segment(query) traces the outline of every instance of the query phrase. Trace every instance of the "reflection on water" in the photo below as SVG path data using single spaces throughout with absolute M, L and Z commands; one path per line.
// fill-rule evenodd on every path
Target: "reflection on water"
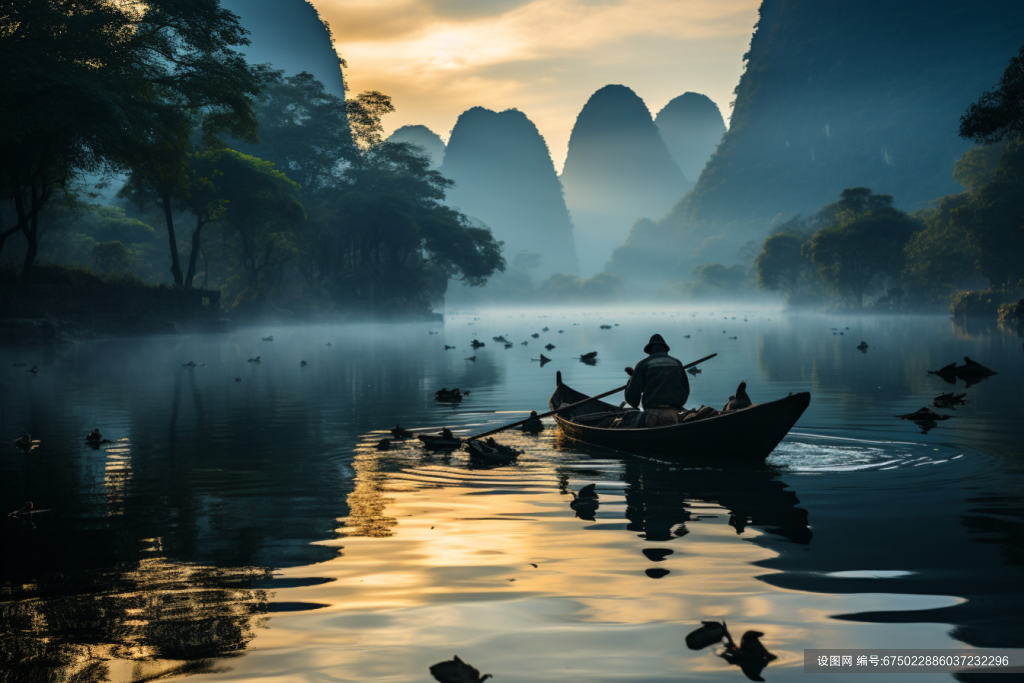
M 944 319 L 842 321 L 854 329 L 840 338 L 827 320 L 733 313 L 686 315 L 618 312 L 568 317 L 470 316 L 439 325 L 295 328 L 242 331 L 223 337 L 102 342 L 60 349 L 18 351 L 16 361 L 39 365 L 43 373 L 23 376 L 4 367 L 0 411 L 5 434 L 31 433 L 41 444 L 29 453 L 7 446 L 0 459 L 0 499 L 7 512 L 33 500 L 33 514 L 5 518 L 0 528 L 0 681 L 128 681 L 201 673 L 210 680 L 428 680 L 430 667 L 457 656 L 500 680 L 534 681 L 795 679 L 802 676 L 802 649 L 810 647 L 1024 646 L 1020 624 L 1024 536 L 1019 464 L 1021 386 L 1017 340 L 997 331 L 960 333 Z M 550 427 L 538 435 L 507 431 L 499 440 L 524 452 L 509 466 L 480 467 L 464 453 L 428 452 L 412 439 L 376 450 L 396 421 L 419 432 L 477 433 L 542 407 L 560 369 L 570 385 L 595 393 L 622 383 L 621 367 L 634 364 L 646 339 L 657 330 L 684 360 L 720 352 L 691 382 L 693 404 L 721 405 L 742 378 L 755 402 L 809 389 L 815 398 L 803 419 L 764 466 L 722 467 L 670 465 L 609 453 L 563 439 Z M 926 372 L 966 355 L 983 360 L 1001 374 L 968 388 L 968 403 L 927 435 L 894 417 L 929 404 L 947 385 Z M 684 642 L 702 621 L 728 623 L 734 639 L 692 650 Z M 531 347 L 546 343 L 543 327 L 563 330 L 548 368 L 530 363 Z M 466 394 L 461 402 L 438 403 L 435 391 L 456 385 Z M 94 449 L 83 438 L 96 427 L 113 442 Z M 596 350 L 602 362 L 582 365 L 579 355 Z M 489 344 L 470 353 L 473 337 Z M 516 346 L 490 343 L 501 334 Z

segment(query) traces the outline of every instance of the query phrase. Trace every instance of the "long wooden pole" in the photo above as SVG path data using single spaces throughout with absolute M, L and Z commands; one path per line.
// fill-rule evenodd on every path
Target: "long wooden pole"
M 628 385 L 623 386 L 595 396 L 589 397 L 583 400 L 537 416 L 538 419 L 552 416 L 556 414 L 617 393 L 626 389 Z M 466 440 L 473 440 L 482 438 L 523 424 L 533 418 L 529 417 L 524 419 L 471 437 L 467 437 Z M 691 368 L 717 356 L 716 353 L 703 358 L 683 366 L 683 370 Z

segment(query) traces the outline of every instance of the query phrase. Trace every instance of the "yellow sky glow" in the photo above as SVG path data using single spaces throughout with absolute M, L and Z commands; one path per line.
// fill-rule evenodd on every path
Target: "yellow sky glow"
M 389 132 L 403 125 L 424 124 L 447 140 L 459 114 L 475 105 L 497 110 L 517 107 L 530 117 L 548 141 L 557 169 L 561 169 L 574 120 L 591 93 L 607 84 L 620 83 L 636 90 L 654 114 L 672 98 L 690 90 L 713 98 L 728 119 L 732 91 L 742 71 L 741 57 L 748 47 L 760 0 L 311 0 L 334 30 L 338 52 L 348 61 L 347 78 L 351 91 L 379 90 L 392 96 L 397 111 L 384 121 Z

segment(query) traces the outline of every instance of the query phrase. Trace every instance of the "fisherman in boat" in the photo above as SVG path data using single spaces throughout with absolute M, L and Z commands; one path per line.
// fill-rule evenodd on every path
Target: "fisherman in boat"
M 642 402 L 644 410 L 644 427 L 654 427 L 678 424 L 680 418 L 679 414 L 689 396 L 689 387 L 683 363 L 677 359 L 668 355 L 669 347 L 660 334 L 654 334 L 643 350 L 649 356 L 637 363 L 628 383 L 625 394 L 626 402 L 636 409 Z

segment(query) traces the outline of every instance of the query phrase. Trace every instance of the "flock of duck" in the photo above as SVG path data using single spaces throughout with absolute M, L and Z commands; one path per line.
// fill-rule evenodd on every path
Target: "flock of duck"
M 957 379 L 963 380 L 967 388 L 997 373 L 968 357 L 964 357 L 964 364 L 958 366 L 956 362 L 951 363 L 937 370 L 929 370 L 928 373 L 940 377 L 950 384 L 955 384 Z M 895 416 L 900 419 L 912 422 L 922 429 L 925 434 L 939 423 L 957 416 L 937 412 L 929 406 L 925 406 L 914 412 Z M 958 394 L 952 391 L 937 395 L 933 399 L 932 406 L 943 409 L 953 409 L 967 403 L 967 392 Z
M 761 632 L 752 630 L 745 631 L 738 646 L 731 636 L 725 622 L 702 621 L 700 627 L 687 635 L 685 641 L 689 649 L 696 651 L 725 642 L 725 650 L 717 655 L 732 665 L 739 667 L 747 678 L 754 681 L 763 681 L 761 673 L 767 665 L 779 657 L 769 651 L 760 640 L 765 634 Z M 434 679 L 440 683 L 481 683 L 494 677 L 490 674 L 481 674 L 479 670 L 455 655 L 452 660 L 445 661 L 431 666 L 429 670 Z

